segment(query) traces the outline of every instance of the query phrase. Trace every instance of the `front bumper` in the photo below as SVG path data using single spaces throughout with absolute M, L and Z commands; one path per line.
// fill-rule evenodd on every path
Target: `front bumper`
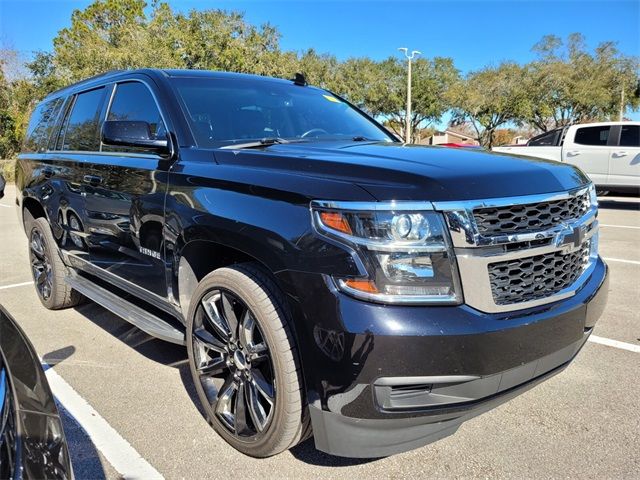
M 330 454 L 353 457 L 380 457 L 416 448 L 451 434 L 465 421 L 502 403 L 566 368 L 585 342 L 604 308 L 608 289 L 607 265 L 599 258 L 591 276 L 574 296 L 551 304 L 520 311 L 491 314 L 482 313 L 465 305 L 452 307 L 385 306 L 359 301 L 338 292 L 311 274 L 289 274 L 280 278 L 287 289 L 295 288 L 294 318 L 307 317 L 296 322 L 296 334 L 299 342 L 316 447 Z

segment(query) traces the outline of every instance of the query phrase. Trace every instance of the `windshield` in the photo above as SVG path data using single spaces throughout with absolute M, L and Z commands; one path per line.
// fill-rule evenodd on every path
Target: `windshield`
M 361 140 L 392 141 L 389 135 L 358 111 L 326 91 L 317 88 L 266 80 L 206 78 L 174 78 L 172 80 L 187 109 L 187 115 L 198 145 L 202 147 L 217 147 L 229 144 L 269 138 L 306 141 L 317 141 L 343 138 Z

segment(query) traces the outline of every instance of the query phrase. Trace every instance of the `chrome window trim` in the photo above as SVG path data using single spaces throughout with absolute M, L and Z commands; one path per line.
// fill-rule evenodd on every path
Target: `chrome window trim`
M 162 120 L 164 128 L 167 133 L 167 139 L 171 147 L 172 141 L 169 132 L 169 125 L 167 122 L 166 117 L 154 92 L 153 89 L 147 81 L 139 78 L 126 78 L 114 82 L 110 97 L 107 104 L 104 115 L 103 122 L 108 120 L 114 98 L 117 94 L 118 86 L 125 83 L 130 83 L 137 82 L 143 84 L 151 95 Z M 104 153 L 102 149 L 104 145 L 102 141 L 102 138 L 100 134 L 100 142 L 99 149 L 100 153 Z M 150 156 L 154 158 L 162 158 L 162 156 L 147 153 L 142 155 Z M 123 153 L 121 152 L 104 152 L 105 153 Z
M 166 158 L 160 155 L 149 153 L 119 152 L 95 151 L 87 151 L 65 150 L 56 150 L 47 153 L 55 155 L 60 154 L 68 155 L 97 156 L 113 156 L 124 157 L 143 158 L 157 160 L 161 160 Z
M 62 145 L 64 145 L 64 138 L 66 135 L 66 127 L 76 101 L 78 95 L 101 88 L 110 89 L 109 97 L 106 101 L 106 105 L 103 116 L 98 116 L 100 127 L 108 118 L 114 97 L 115 98 L 118 84 L 135 82 L 142 83 L 150 93 L 155 103 L 158 110 L 166 131 L 169 135 L 169 124 L 158 99 L 149 83 L 145 80 L 138 78 L 125 78 L 123 79 L 97 85 L 87 89 L 75 91 L 69 94 L 70 102 L 67 108 L 62 108 L 58 116 L 63 115 L 67 117 L 62 119 L 63 123 L 58 126 L 56 134 L 56 141 L 53 149 L 50 148 L 51 140 L 47 146 L 47 150 L 39 153 L 87 154 L 94 155 L 98 154 L 103 155 L 129 156 L 137 158 L 163 159 L 163 156 L 151 153 L 115 152 L 108 152 L 102 151 L 103 144 L 101 138 L 99 138 L 99 149 L 83 151 L 56 149 L 59 137 L 62 135 Z M 172 144 L 171 136 L 168 135 L 168 141 Z M 57 125 L 59 118 L 56 118 Z

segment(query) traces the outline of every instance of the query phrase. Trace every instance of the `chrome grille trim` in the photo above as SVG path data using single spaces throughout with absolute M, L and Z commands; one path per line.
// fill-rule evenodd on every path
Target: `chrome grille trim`
M 590 253 L 590 241 L 585 241 L 578 250 L 567 253 L 560 251 L 512 260 L 507 260 L 488 264 L 488 270 L 494 302 L 498 305 L 507 305 L 521 302 L 523 297 L 535 300 L 552 296 L 565 289 L 574 283 L 588 264 Z
M 473 216 L 479 232 L 483 236 L 499 235 L 506 231 L 512 231 L 520 233 L 528 233 L 552 228 L 562 222 L 570 222 L 576 220 L 585 214 L 589 206 L 589 195 L 587 191 L 578 195 L 572 196 L 565 199 L 548 201 L 536 203 L 519 204 L 500 207 L 486 207 L 473 210 Z
M 442 211 L 445 216 L 454 247 L 461 279 L 465 303 L 473 308 L 490 313 L 511 311 L 535 307 L 570 297 L 579 289 L 593 271 L 597 257 L 598 234 L 597 205 L 591 205 L 589 186 L 570 191 L 550 194 L 458 202 L 440 202 L 434 203 L 435 210 Z M 512 261 L 542 255 L 567 255 L 582 249 L 588 241 L 589 247 L 589 254 L 586 262 L 568 284 L 549 292 L 548 296 L 541 296 L 525 294 L 522 298 L 512 298 L 513 302 L 507 303 L 496 300 L 489 272 L 490 265 L 507 261 Z M 589 201 L 585 212 L 578 218 L 560 221 L 551 227 L 535 231 L 499 231 L 492 235 L 486 235 L 480 232 L 473 211 L 484 208 L 507 207 L 514 205 L 533 205 L 537 203 L 551 202 L 579 197 L 586 194 Z

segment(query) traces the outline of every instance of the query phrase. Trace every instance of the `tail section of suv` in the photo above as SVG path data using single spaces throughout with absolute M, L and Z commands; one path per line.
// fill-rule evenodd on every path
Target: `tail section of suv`
M 607 268 L 598 254 L 597 202 L 592 183 L 574 166 L 487 153 L 403 145 L 375 121 L 338 96 L 297 80 L 287 81 L 246 75 L 193 71 L 140 70 L 105 74 L 53 93 L 36 108 L 16 171 L 19 210 L 29 239 L 32 268 L 38 294 L 46 308 L 64 308 L 87 296 L 157 338 L 186 345 L 196 390 L 212 426 L 227 442 L 248 455 L 263 457 L 279 453 L 313 434 L 317 448 L 333 454 L 356 457 L 378 457 L 414 448 L 454 432 L 463 421 L 505 401 L 565 368 L 586 341 L 607 300 Z

